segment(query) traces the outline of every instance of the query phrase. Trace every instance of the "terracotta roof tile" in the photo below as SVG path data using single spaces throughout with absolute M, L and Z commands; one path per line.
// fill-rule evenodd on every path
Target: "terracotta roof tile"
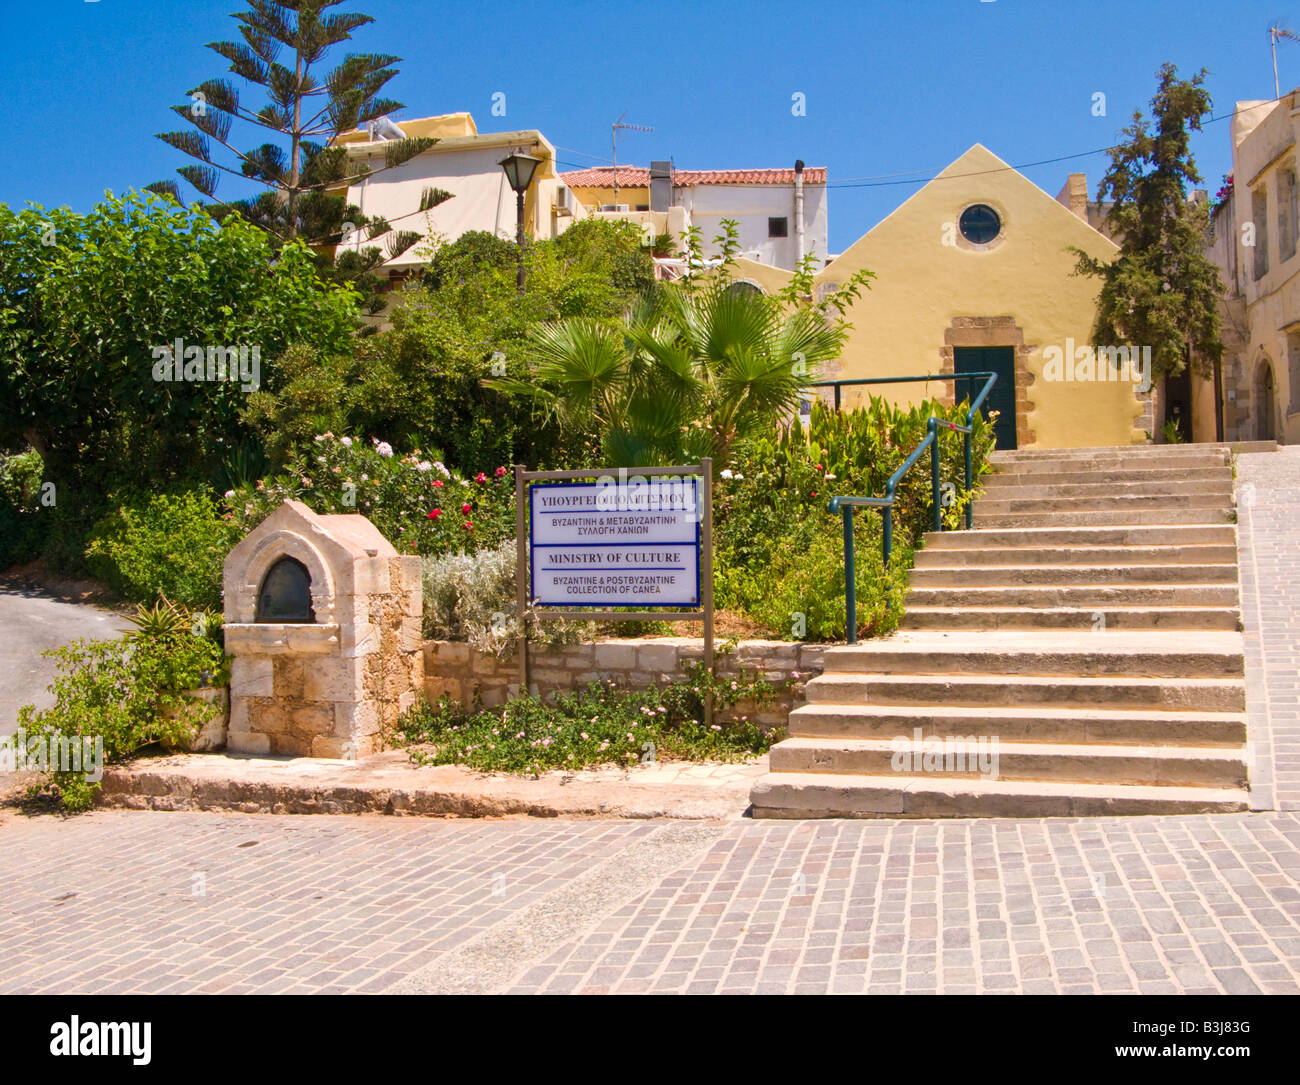
M 698 185 L 790 185 L 794 183 L 795 173 L 793 168 L 779 169 L 687 170 L 674 170 L 673 183 L 675 187 Z M 605 188 L 614 186 L 614 167 L 599 166 L 560 174 L 562 179 L 570 188 Z M 618 185 L 629 187 L 644 187 L 650 184 L 650 169 L 638 166 L 618 166 Z M 804 181 L 808 184 L 826 184 L 827 171 L 826 167 L 807 167 L 804 171 Z

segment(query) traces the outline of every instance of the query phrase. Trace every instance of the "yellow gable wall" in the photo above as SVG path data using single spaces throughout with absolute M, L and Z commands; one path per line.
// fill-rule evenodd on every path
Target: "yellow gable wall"
M 1142 409 L 1133 383 L 1112 381 L 1045 382 L 1043 349 L 1054 345 L 1064 350 L 1068 336 L 1079 346 L 1090 344 L 1099 280 L 1072 276 L 1075 258 L 1067 249 L 1073 245 L 1106 260 L 1118 253 L 1116 246 L 978 143 L 816 276 L 818 283 L 842 282 L 863 267 L 877 276 L 845 314 L 854 327 L 833 379 L 910 375 L 951 371 L 942 358 L 946 332 L 957 318 L 1012 318 L 1029 350 L 1024 362 L 1032 378 L 1024 388 L 1017 373 L 1017 398 L 1030 400 L 1026 426 L 1018 424 L 1019 447 L 1059 448 L 1130 444 L 1145 441 L 1145 432 L 1135 424 Z M 984 251 L 975 251 L 954 231 L 961 212 L 973 202 L 991 205 L 1002 219 L 1002 234 Z M 951 382 L 865 387 L 898 402 L 913 402 L 952 386 Z M 851 406 L 863 391 L 844 389 L 844 406 Z M 1013 345 L 1009 337 L 987 345 Z M 957 244 L 943 244 L 956 235 Z

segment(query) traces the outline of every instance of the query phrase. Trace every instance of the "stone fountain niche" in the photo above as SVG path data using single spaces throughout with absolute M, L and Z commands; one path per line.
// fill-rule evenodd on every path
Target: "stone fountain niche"
M 423 675 L 421 623 L 422 594 L 419 557 L 399 555 L 368 519 L 359 515 L 318 515 L 301 502 L 289 500 L 232 549 L 223 565 L 225 650 L 232 657 L 228 748 L 235 752 L 333 758 L 359 758 L 379 750 L 401 714 L 414 703 Z

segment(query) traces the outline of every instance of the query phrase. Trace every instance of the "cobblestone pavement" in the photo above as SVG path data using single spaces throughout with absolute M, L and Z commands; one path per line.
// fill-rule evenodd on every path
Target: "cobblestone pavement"
M 791 992 L 1298 993 L 1300 986 L 1300 557 L 1293 526 L 1300 512 L 1300 449 L 1239 459 L 1240 537 L 1255 813 L 1215 816 L 963 821 L 703 821 L 450 820 L 102 810 L 70 820 L 0 813 L 0 993 L 35 992 Z
M 584 992 L 1300 992 L 1300 817 L 1290 813 L 1086 820 L 906 822 L 870 821 L 696 823 L 533 820 L 484 821 L 103 811 L 66 821 L 8 816 L 0 826 L 0 868 L 6 873 L 0 915 L 0 993 L 505 991 Z

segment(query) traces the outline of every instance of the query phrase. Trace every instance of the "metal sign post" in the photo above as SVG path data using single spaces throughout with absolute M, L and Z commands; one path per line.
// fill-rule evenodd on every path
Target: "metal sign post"
M 515 466 L 517 547 L 516 614 L 519 620 L 520 691 L 528 693 L 528 621 L 530 606 L 533 618 L 602 621 L 704 621 L 704 664 L 712 680 L 714 664 L 712 546 L 712 460 L 706 457 L 699 465 L 562 471 L 527 471 Z M 705 724 L 712 720 L 712 690 L 705 695 Z M 632 606 L 634 610 L 592 609 Z

